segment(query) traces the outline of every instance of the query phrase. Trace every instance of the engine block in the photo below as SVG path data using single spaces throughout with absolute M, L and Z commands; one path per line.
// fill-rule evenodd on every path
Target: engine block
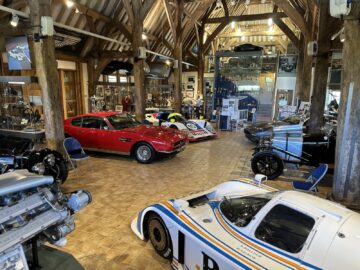
M 30 173 L 26 170 L 20 170 L 0 175 L 0 269 L 28 269 L 27 263 L 25 259 L 24 250 L 31 239 L 35 237 L 41 241 L 57 245 L 62 247 L 66 242 L 66 235 L 75 230 L 74 214 L 82 209 L 91 202 L 91 195 L 88 191 L 80 190 L 67 194 L 62 193 L 58 185 L 51 176 L 42 176 Z

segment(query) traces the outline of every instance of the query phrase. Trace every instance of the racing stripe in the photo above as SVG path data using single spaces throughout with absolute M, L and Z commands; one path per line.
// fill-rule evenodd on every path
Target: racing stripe
M 210 243 L 213 247 L 219 251 L 224 255 L 224 251 L 229 256 L 224 256 L 226 257 L 234 262 L 239 262 L 242 267 L 246 266 L 246 269 L 264 269 L 264 267 L 257 265 L 250 261 L 246 258 L 243 258 L 243 255 L 237 253 L 222 244 L 215 240 L 211 238 L 205 233 L 192 223 L 180 213 L 168 202 L 163 202 L 162 204 L 169 210 L 178 218 L 185 224 L 194 231 L 203 239 Z

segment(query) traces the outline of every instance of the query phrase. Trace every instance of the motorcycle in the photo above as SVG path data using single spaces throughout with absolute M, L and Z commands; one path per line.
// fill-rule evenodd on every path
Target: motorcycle
M 22 139 L 7 138 L 1 140 L 7 145 L 6 149 L 0 147 L 0 174 L 2 174 L 16 170 L 22 169 L 26 169 L 30 172 L 42 175 L 51 175 L 57 182 L 62 183 L 66 181 L 68 174 L 68 169 L 66 161 L 62 154 L 56 151 L 47 148 L 39 150 L 30 150 L 32 145 L 30 140 Z
M 254 150 L 253 156 L 251 162 L 251 168 L 255 174 L 264 174 L 270 179 L 274 179 L 280 176 L 283 172 L 285 165 L 289 163 L 294 164 L 297 166 L 304 165 L 313 166 L 315 167 L 322 163 L 330 164 L 334 164 L 335 156 L 335 152 L 336 134 L 332 125 L 328 125 L 322 129 L 321 133 L 311 134 L 303 134 L 303 125 L 293 125 L 292 128 L 284 133 L 281 127 L 274 128 L 274 138 L 263 138 Z

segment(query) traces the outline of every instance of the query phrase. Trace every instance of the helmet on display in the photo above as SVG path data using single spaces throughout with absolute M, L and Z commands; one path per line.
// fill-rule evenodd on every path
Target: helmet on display
M 170 121 L 171 123 L 175 123 L 175 119 L 173 118 L 171 118 Z

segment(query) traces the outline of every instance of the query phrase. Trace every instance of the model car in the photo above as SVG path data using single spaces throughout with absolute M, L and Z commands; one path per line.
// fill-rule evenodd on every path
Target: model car
M 172 155 L 176 154 L 184 149 L 187 141 L 186 135 L 176 130 L 167 129 L 163 127 L 157 127 L 149 125 L 143 125 L 134 119 L 134 117 L 127 113 L 109 112 L 96 112 L 82 115 L 70 118 L 64 121 L 65 135 L 76 138 L 81 144 L 84 149 L 112 153 L 116 153 L 134 156 L 139 163 L 149 163 L 153 161 L 158 154 L 167 154 Z
M 223 183 L 209 190 L 179 199 L 165 201 L 147 207 L 141 211 L 131 225 L 133 231 L 142 240 L 149 240 L 158 254 L 170 260 L 173 269 L 206 270 L 267 269 L 357 269 L 360 264 L 360 256 L 358 256 L 360 215 L 340 205 L 312 195 L 296 191 L 280 191 L 258 181 L 247 179 L 240 179 Z
M 211 124 L 206 120 L 194 119 L 188 120 L 180 114 L 178 113 L 160 112 L 157 117 L 159 122 L 161 126 L 179 130 L 187 134 L 189 141 L 198 141 L 213 138 L 217 136 L 215 131 Z
M 255 149 L 253 155 L 251 162 L 252 171 L 256 174 L 264 174 L 270 179 L 275 179 L 283 173 L 284 165 L 290 163 L 297 165 L 302 165 L 317 166 L 321 163 L 334 164 L 335 156 L 335 149 L 336 139 L 335 126 L 329 124 L 324 127 L 321 132 L 317 133 L 307 134 L 303 134 L 303 125 L 299 124 L 300 125 L 293 125 L 290 131 L 287 127 L 285 131 L 282 127 L 274 128 L 274 137 L 271 139 L 267 138 L 263 139 Z

